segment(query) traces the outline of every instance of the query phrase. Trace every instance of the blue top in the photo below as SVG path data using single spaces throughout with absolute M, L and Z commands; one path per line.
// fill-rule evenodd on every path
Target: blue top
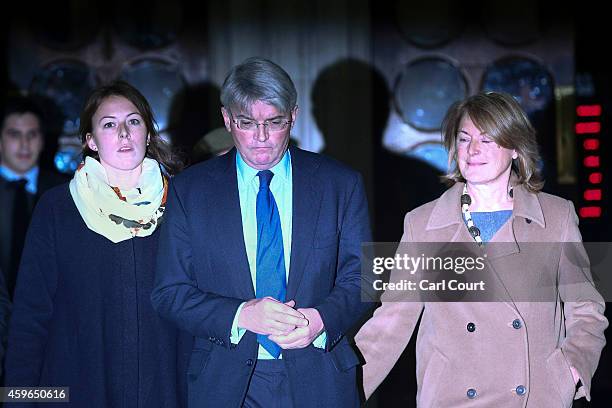
M 483 242 L 488 242 L 495 234 L 506 222 L 512 216 L 512 210 L 499 210 L 501 211 L 483 212 L 471 212 L 472 219 L 475 225 L 480 231 Z

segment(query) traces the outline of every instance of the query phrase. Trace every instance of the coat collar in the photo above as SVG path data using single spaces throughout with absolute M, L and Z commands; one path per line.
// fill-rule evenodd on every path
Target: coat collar
M 463 189 L 464 183 L 458 182 L 448 189 L 438 198 L 429 218 L 426 228 L 426 230 L 440 229 L 455 224 L 459 224 L 463 222 L 462 220 L 460 199 Z
M 541 206 L 536 194 L 530 193 L 521 185 L 516 185 L 513 190 L 514 198 L 513 219 L 503 225 L 492 241 L 496 245 L 487 245 L 483 250 L 486 254 L 492 270 L 502 291 L 500 300 L 520 315 L 520 312 L 516 306 L 503 280 L 494 267 L 493 261 L 520 252 L 519 244 L 516 236 L 515 221 L 516 217 L 523 217 L 534 221 L 544 228 L 545 222 Z M 461 211 L 460 199 L 465 183 L 459 181 L 443 193 L 441 197 L 437 200 L 426 225 L 426 230 L 435 230 L 453 225 L 457 226 L 454 232 L 448 238 L 450 242 L 473 241 L 464 223 Z
M 543 228 L 545 228 L 545 220 L 539 199 L 535 193 L 529 192 L 524 186 L 520 185 L 515 187 L 514 188 L 514 204 L 513 213 L 514 217 L 520 216 L 526 219 L 533 220 Z
M 430 230 L 442 228 L 455 224 L 459 224 L 463 222 L 462 217 L 460 199 L 465 183 L 461 182 L 457 182 L 452 187 L 445 191 L 437 201 L 427 223 L 426 230 Z M 545 221 L 541 206 L 536 194 L 530 192 L 521 185 L 516 185 L 513 190 L 514 194 L 514 199 L 513 218 L 518 216 L 535 221 L 543 228 L 545 227 Z

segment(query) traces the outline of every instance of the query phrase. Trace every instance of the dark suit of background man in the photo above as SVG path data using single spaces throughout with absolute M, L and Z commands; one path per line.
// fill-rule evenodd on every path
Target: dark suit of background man
M 25 236 L 33 208 L 39 196 L 46 190 L 64 181 L 61 176 L 39 168 L 39 158 L 44 146 L 43 114 L 34 101 L 21 97 L 14 97 L 5 101 L 3 105 L 0 141 L 0 269 L 4 274 L 8 294 L 12 297 Z
M 188 398 L 191 407 L 359 407 L 356 381 L 357 358 L 344 335 L 369 308 L 360 298 L 360 244 L 370 239 L 367 203 L 361 178 L 356 172 L 333 160 L 288 146 L 290 132 L 297 115 L 297 95 L 293 82 L 282 68 L 267 60 L 251 58 L 230 70 L 221 90 L 222 113 L 227 130 L 232 134 L 236 148 L 224 155 L 193 166 L 175 178 L 169 192 L 167 211 L 161 230 L 153 303 L 158 312 L 195 337 L 188 373 Z

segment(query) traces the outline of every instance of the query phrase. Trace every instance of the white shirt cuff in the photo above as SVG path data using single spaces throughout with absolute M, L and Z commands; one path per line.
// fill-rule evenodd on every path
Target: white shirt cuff
M 246 331 L 246 329 L 238 328 L 238 321 L 239 315 L 241 311 L 247 302 L 243 302 L 238 308 L 235 314 L 232 324 L 230 336 L 230 340 L 232 344 L 238 344 Z

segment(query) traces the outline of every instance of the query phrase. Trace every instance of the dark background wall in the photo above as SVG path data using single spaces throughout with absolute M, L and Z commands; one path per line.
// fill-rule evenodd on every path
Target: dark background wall
M 583 3 L 563 7 L 541 1 L 475 2 L 430 1 L 423 5 L 412 5 L 407 2 L 362 0 L 291 2 L 273 0 L 206 2 L 117 1 L 113 2 L 63 0 L 38 6 L 23 2 L 9 6 L 7 22 L 0 29 L 3 62 L 0 66 L 1 93 L 40 93 L 48 99 L 54 122 L 49 136 L 61 146 L 74 143 L 75 117 L 88 90 L 95 85 L 122 76 L 132 80 L 154 104 L 163 133 L 186 152 L 205 134 L 221 125 L 218 102 L 219 88 L 228 69 L 248 56 L 258 55 L 270 58 L 288 70 L 298 87 L 300 112 L 294 136 L 301 148 L 325 153 L 356 167 L 365 177 L 377 241 L 399 241 L 405 212 L 437 197 L 445 188 L 439 182 L 439 130 L 414 127 L 410 122 L 410 109 L 429 115 L 431 106 L 443 107 L 456 96 L 452 87 L 415 89 L 416 101 L 411 101 L 398 84 L 406 81 L 415 61 L 430 58 L 447 65 L 462 78 L 464 96 L 484 88 L 483 78 L 494 63 L 507 58 L 521 58 L 536 62 L 550 75 L 553 97 L 531 116 L 538 128 L 547 179 L 546 191 L 574 200 L 577 209 L 594 204 L 583 199 L 589 172 L 583 165 L 582 136 L 574 134 L 575 106 L 583 103 L 602 105 L 600 144 L 602 183 L 601 217 L 580 220 L 585 241 L 610 241 L 610 122 L 612 110 L 609 65 L 605 62 L 610 36 L 604 14 Z M 416 397 L 413 342 L 369 406 L 412 406 Z M 612 353 L 606 348 L 593 385 L 593 407 L 609 407 L 612 388 Z M 51 166 L 55 151 L 49 151 L 44 165 Z M 77 79 L 67 81 L 67 72 Z

